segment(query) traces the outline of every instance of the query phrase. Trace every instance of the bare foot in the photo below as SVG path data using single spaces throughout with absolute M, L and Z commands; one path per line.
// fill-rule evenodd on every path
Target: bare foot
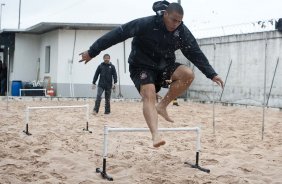
M 159 104 L 156 106 L 156 109 L 159 115 L 161 115 L 165 120 L 170 122 L 174 122 L 168 115 L 168 114 L 166 110 L 166 109 L 160 107 Z
M 156 148 L 161 146 L 165 144 L 166 142 L 163 140 L 159 138 L 155 140 L 153 140 L 153 146 L 156 147 Z

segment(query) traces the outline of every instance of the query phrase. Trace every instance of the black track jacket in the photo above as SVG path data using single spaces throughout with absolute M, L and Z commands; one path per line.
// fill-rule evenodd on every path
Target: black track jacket
M 212 79 L 217 74 L 209 63 L 208 60 L 200 49 L 194 37 L 186 26 L 182 23 L 175 31 L 171 32 L 167 31 L 162 16 L 157 15 L 136 19 L 120 26 L 107 33 L 96 41 L 90 48 L 88 51 L 90 57 L 95 57 L 102 51 L 133 36 L 132 49 L 128 61 L 131 66 L 149 68 L 155 70 L 161 70 L 167 66 L 175 62 L 175 51 L 180 49 L 186 58 L 190 60 L 206 77 Z
M 109 63 L 107 64 L 103 62 L 103 63 L 100 64 L 97 69 L 94 76 L 92 84 L 93 83 L 95 85 L 99 75 L 100 75 L 100 77 L 99 81 L 98 86 L 103 88 L 104 89 L 111 89 L 112 87 L 112 79 L 114 79 L 114 82 L 116 85 L 117 81 L 117 75 L 114 64 Z

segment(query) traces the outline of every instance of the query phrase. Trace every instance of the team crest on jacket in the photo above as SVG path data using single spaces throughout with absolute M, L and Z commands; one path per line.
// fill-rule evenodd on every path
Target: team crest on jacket
M 147 78 L 147 73 L 143 71 L 140 73 L 140 79 L 142 80 Z
M 179 37 L 179 30 L 176 30 L 173 35 L 176 37 Z

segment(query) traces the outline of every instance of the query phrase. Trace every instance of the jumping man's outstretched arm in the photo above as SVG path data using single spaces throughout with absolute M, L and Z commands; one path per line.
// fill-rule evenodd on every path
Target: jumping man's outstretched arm
M 221 78 L 218 75 L 210 64 L 208 60 L 204 54 L 199 47 L 197 42 L 193 35 L 192 34 L 185 25 L 183 33 L 184 31 L 183 37 L 184 37 L 181 50 L 185 57 L 191 61 L 205 76 L 215 82 L 221 87 L 223 88 L 223 82 Z
M 129 38 L 142 34 L 145 30 L 147 23 L 144 19 L 140 18 L 141 19 L 136 19 L 120 26 L 107 33 L 101 37 L 93 43 L 89 50 L 81 53 L 80 54 L 82 57 L 80 61 L 78 62 L 85 62 L 85 64 L 89 62 L 93 57 L 95 57 L 100 54 L 100 52 L 116 44 L 124 41 Z

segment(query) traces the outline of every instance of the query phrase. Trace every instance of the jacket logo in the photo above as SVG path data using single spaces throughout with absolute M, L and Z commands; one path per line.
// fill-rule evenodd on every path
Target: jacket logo
M 176 30 L 173 35 L 176 37 L 179 37 L 179 30 Z
M 142 80 L 147 78 L 147 73 L 143 71 L 140 73 L 140 79 Z

